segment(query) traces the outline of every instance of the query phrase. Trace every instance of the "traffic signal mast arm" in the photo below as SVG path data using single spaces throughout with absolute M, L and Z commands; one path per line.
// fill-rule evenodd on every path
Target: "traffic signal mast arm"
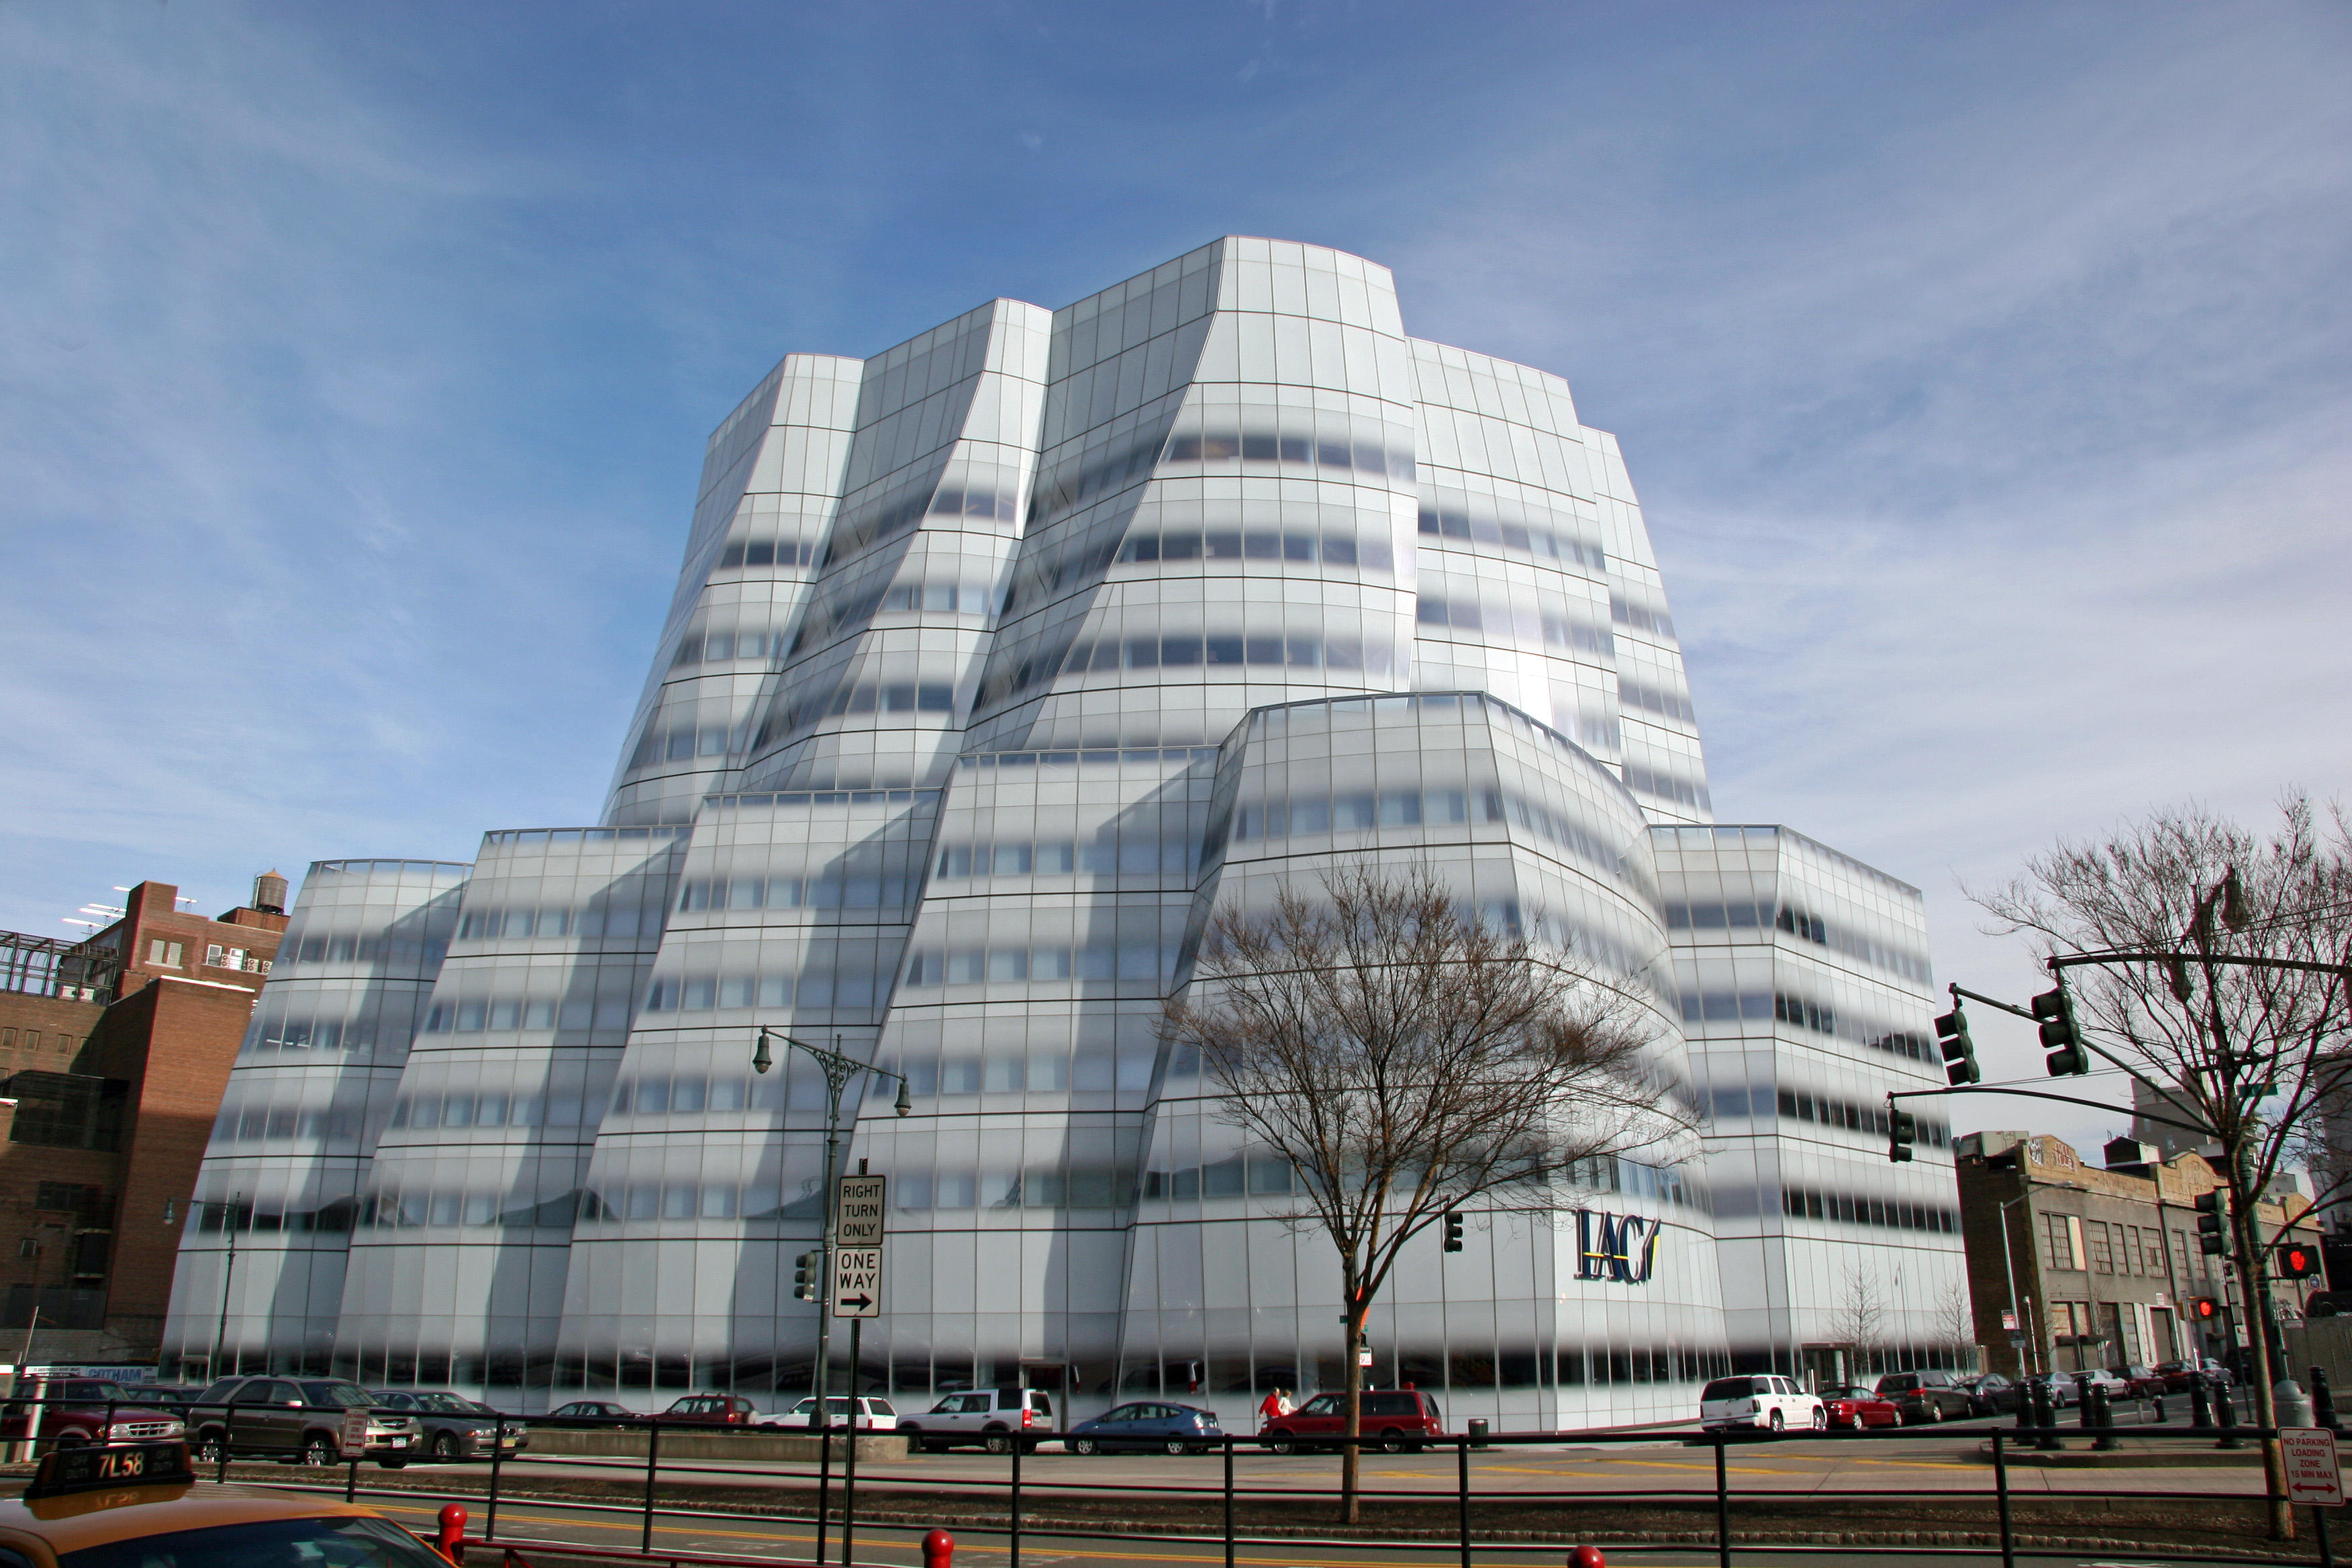
M 1937 1098 L 1965 1094 L 1997 1094 L 2058 1101 L 2114 1113 L 2125 1109 L 2074 1097 L 2036 1090 L 1985 1086 L 1964 1086 L 1936 1089 L 1889 1091 L 1888 1100 L 1913 1098 Z M 2139 1119 L 2211 1136 L 2213 1130 L 2206 1126 L 2139 1112 L 2131 1112 Z

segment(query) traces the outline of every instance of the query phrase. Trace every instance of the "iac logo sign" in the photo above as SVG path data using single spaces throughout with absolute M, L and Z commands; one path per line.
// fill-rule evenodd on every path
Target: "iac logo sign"
M 1661 1223 L 1652 1218 L 1579 1210 L 1577 1214 L 1580 1251 L 1578 1279 L 1642 1285 L 1650 1281 Z

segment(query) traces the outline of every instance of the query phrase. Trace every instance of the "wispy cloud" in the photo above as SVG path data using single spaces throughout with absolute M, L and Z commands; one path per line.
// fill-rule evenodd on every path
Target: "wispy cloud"
M 1927 888 L 1944 972 L 2014 989 L 2032 979 L 2011 948 L 1979 938 L 1955 879 L 1996 879 L 2051 838 L 2189 795 L 2254 815 L 2281 783 L 2344 787 L 2346 560 L 2352 258 L 2352 12 L 2323 5 L 1475 5 L 1447 13 L 1328 1 L 1223 8 L 908 6 L 806 12 L 437 4 L 344 12 L 28 0 L 0 10 L 0 192 L 12 221 L 0 258 L 0 648 L 19 676 L 0 689 L 4 922 L 40 930 L 107 883 L 163 871 L 225 902 L 257 865 L 343 853 L 467 855 L 476 831 L 593 812 L 668 590 L 704 434 L 782 351 L 871 352 L 999 292 L 1055 305 L 1223 232 L 1274 233 L 1360 250 L 1396 268 L 1413 330 L 1568 374 L 1589 420 L 1622 437 L 1685 631 L 1720 807 L 1811 832 Z

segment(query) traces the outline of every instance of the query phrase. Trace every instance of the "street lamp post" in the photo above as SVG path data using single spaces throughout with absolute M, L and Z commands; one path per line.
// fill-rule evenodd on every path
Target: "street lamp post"
M 860 1073 L 897 1080 L 899 1089 L 893 1110 L 903 1118 L 912 1110 L 909 1082 L 903 1075 L 888 1072 L 832 1050 L 814 1046 L 766 1026 L 760 1027 L 751 1064 L 756 1072 L 765 1074 L 774 1062 L 768 1047 L 771 1037 L 814 1058 L 824 1074 L 828 1090 L 825 1150 L 820 1199 L 823 1216 L 816 1354 L 813 1374 L 814 1404 L 808 1426 L 822 1434 L 828 1426 L 827 1388 L 830 1314 L 828 1299 L 832 1282 L 835 1240 L 834 1187 L 839 1140 L 839 1120 L 844 1089 Z M 857 1369 L 849 1369 L 853 1400 Z M 854 1404 L 851 1415 L 852 1442 L 856 1429 Z
M 2040 1346 L 2038 1332 L 2026 1327 L 2026 1314 L 2021 1311 L 2021 1300 L 2018 1293 L 2011 1244 L 2008 1209 L 2019 1204 L 2025 1203 L 2031 1196 L 2030 1191 L 1999 1204 L 1999 1220 L 2003 1247 L 2004 1271 L 2008 1285 L 2012 1320 L 2030 1335 L 2035 1351 L 2033 1370 L 2039 1370 Z M 2027 1359 L 2020 1357 L 2021 1364 Z
M 216 1321 L 215 1336 L 208 1366 L 208 1376 L 215 1380 L 222 1375 L 219 1365 L 224 1352 L 226 1325 L 230 1309 L 234 1270 L 236 1258 L 236 1217 L 242 1206 L 241 1191 L 226 1201 L 191 1198 L 188 1205 L 191 1212 L 200 1215 L 205 1209 L 220 1209 L 223 1214 L 223 1227 L 227 1240 L 220 1307 Z M 168 1226 L 174 1222 L 173 1205 L 168 1199 L 164 1206 L 163 1222 Z

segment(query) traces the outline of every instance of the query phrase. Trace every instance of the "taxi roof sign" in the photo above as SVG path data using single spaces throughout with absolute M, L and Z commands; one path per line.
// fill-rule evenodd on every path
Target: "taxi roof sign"
M 186 1444 L 179 1440 L 146 1443 L 71 1447 L 56 1449 L 40 1460 L 37 1472 L 22 1496 L 28 1500 L 89 1490 L 142 1485 L 189 1485 L 196 1479 L 188 1461 Z

